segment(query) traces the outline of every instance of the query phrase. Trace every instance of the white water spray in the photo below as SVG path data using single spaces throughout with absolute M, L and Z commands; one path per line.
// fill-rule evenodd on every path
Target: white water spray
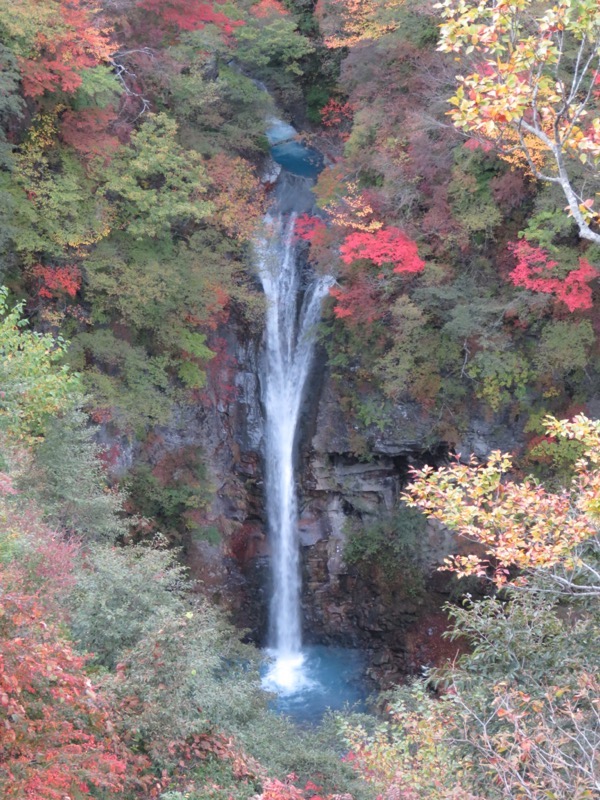
M 300 601 L 301 585 L 298 536 L 298 512 L 294 465 L 298 425 L 303 398 L 314 352 L 316 325 L 319 319 L 322 301 L 331 283 L 331 277 L 312 275 L 307 286 L 302 286 L 302 269 L 297 257 L 294 233 L 296 214 L 280 214 L 266 217 L 266 234 L 258 246 L 258 270 L 267 301 L 266 332 L 266 362 L 264 379 L 265 427 L 266 501 L 270 536 L 273 548 L 273 593 L 271 607 L 271 651 L 274 661 L 264 684 L 280 693 L 295 692 L 306 686 L 308 680 L 303 671 Z

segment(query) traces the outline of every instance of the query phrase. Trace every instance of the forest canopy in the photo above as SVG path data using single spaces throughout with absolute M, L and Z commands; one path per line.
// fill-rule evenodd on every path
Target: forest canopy
M 600 7 L 592 0 L 0 0 L 0 576 L 0 794 L 8 800 L 206 800 L 585 800 L 598 794 L 600 739 L 598 623 L 600 478 L 598 278 L 600 274 Z M 331 277 L 318 334 L 340 419 L 350 433 L 343 455 L 354 466 L 374 460 L 372 444 L 398 426 L 418 420 L 420 457 L 440 462 L 464 440 L 474 418 L 481 429 L 507 432 L 515 452 L 492 451 L 484 462 L 467 455 L 415 471 L 393 514 L 369 526 L 355 513 L 345 553 L 350 585 L 365 564 L 386 581 L 399 565 L 417 575 L 416 545 L 433 523 L 452 533 L 463 549 L 440 566 L 458 581 L 444 612 L 454 656 L 381 698 L 376 715 L 342 714 L 311 730 L 273 714 L 260 682 L 257 652 L 227 618 L 227 598 L 191 579 L 189 553 L 223 557 L 234 593 L 236 565 L 259 547 L 261 472 L 253 455 L 220 482 L 197 440 L 223 452 L 241 387 L 255 380 L 236 360 L 241 352 L 252 364 L 263 334 L 265 307 L 253 260 L 276 181 L 266 131 L 275 116 L 294 126 L 302 140 L 324 157 L 311 210 L 296 219 L 294 243 L 309 269 Z M 251 525 L 242 517 L 243 491 L 253 498 Z M 412 454 L 388 457 L 407 470 Z M 224 430 L 206 434 L 216 418 Z

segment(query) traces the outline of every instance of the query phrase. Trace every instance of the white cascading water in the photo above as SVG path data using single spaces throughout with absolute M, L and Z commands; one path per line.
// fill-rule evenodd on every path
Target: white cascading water
M 295 476 L 296 440 L 302 402 L 315 348 L 315 331 L 320 315 L 321 305 L 331 283 L 331 277 L 312 275 L 306 286 L 302 285 L 302 267 L 297 257 L 295 238 L 296 213 L 267 215 L 265 222 L 266 233 L 257 246 L 258 270 L 267 301 L 266 328 L 266 362 L 264 375 L 266 494 L 267 515 L 272 546 L 273 593 L 271 607 L 271 654 L 273 662 L 265 680 L 265 686 L 280 693 L 296 692 L 308 684 L 302 668 L 303 664 L 300 603 L 301 585 L 298 536 L 298 511 Z

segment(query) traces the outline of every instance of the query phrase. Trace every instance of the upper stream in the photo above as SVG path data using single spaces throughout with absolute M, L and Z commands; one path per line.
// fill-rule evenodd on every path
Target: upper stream
M 292 126 L 279 119 L 271 118 L 269 122 L 267 133 L 272 158 L 277 163 L 288 173 L 315 180 L 324 167 L 324 161 L 322 154 L 299 140 L 297 132 Z

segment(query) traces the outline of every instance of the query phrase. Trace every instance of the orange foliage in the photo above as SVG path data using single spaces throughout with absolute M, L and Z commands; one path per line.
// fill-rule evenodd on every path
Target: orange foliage
M 359 271 L 343 286 L 335 286 L 330 289 L 330 294 L 336 301 L 333 311 L 336 318 L 347 320 L 348 324 L 353 327 L 370 326 L 376 321 L 384 316 L 385 310 L 381 302 L 380 296 L 381 284 L 364 271 Z
M 90 796 L 95 788 L 113 794 L 123 789 L 127 766 L 124 752 L 112 730 L 106 705 L 96 692 L 85 672 L 85 659 L 77 655 L 63 638 L 41 599 L 33 593 L 26 594 L 27 579 L 20 567 L 3 566 L 0 570 L 3 593 L 0 602 L 0 705 L 3 721 L 0 727 L 0 792 L 5 799 L 62 800 L 67 796 Z
M 60 135 L 63 141 L 74 149 L 86 159 L 98 158 L 107 159 L 116 152 L 120 145 L 118 137 L 108 132 L 108 126 L 116 117 L 114 107 L 82 109 L 78 111 L 70 110 L 65 111 L 60 120 Z
M 67 295 L 71 297 L 75 297 L 81 286 L 82 275 L 79 267 L 75 265 L 71 265 L 52 267 L 47 267 L 40 265 L 35 265 L 32 270 L 34 276 L 39 279 L 41 285 L 38 291 L 39 296 L 47 299 L 51 299 L 61 295 Z
M 56 8 L 56 13 L 50 17 L 43 20 L 44 24 L 35 35 L 29 54 L 20 58 L 24 94 L 29 97 L 39 97 L 45 93 L 60 90 L 71 94 L 82 84 L 81 71 L 99 65 L 108 58 L 111 50 L 106 31 L 100 29 L 94 24 L 93 11 L 83 0 L 50 0 Z M 23 13 L 27 14 L 27 9 L 23 8 Z M 36 13 L 33 7 L 31 13 Z
M 571 422 L 547 419 L 545 425 L 548 434 L 581 442 L 585 448 L 584 456 L 576 465 L 572 483 L 567 489 L 554 493 L 547 490 L 530 477 L 519 483 L 505 479 L 513 464 L 511 457 L 498 451 L 492 452 L 486 464 L 481 466 L 474 461 L 434 470 L 429 466 L 413 473 L 414 481 L 408 488 L 407 502 L 455 531 L 467 540 L 482 545 L 489 559 L 476 555 L 456 556 L 446 560 L 446 567 L 461 576 L 472 575 L 484 576 L 492 567 L 494 580 L 499 585 L 506 584 L 511 567 L 527 572 L 534 570 L 550 571 L 558 567 L 564 570 L 574 570 L 581 562 L 581 546 L 597 537 L 600 509 L 600 422 L 578 415 Z M 581 592 L 590 588 L 558 577 L 571 593 Z M 592 592 L 597 595 L 600 589 L 596 586 Z
M 341 101 L 331 98 L 326 105 L 321 108 L 320 113 L 322 125 L 327 128 L 332 128 L 341 129 L 342 139 L 346 139 L 348 137 L 354 113 L 354 109 L 350 103 Z
M 215 5 L 221 4 L 223 0 L 215 0 L 215 2 L 201 2 L 201 0 L 138 0 L 138 6 L 147 11 L 151 12 L 157 16 L 165 23 L 182 31 L 191 31 L 203 29 L 207 24 L 213 24 L 225 33 L 231 33 L 234 28 L 244 23 L 232 20 L 225 14 L 215 10 Z
M 275 16 L 284 16 L 289 15 L 288 11 L 279 0 L 260 0 L 251 7 L 250 11 L 251 15 L 257 18 L 267 18 Z
M 349 227 L 361 231 L 377 231 L 383 227 L 383 223 L 377 218 L 373 205 L 372 195 L 367 191 L 359 189 L 355 182 L 344 182 L 344 194 L 330 210 L 332 224 L 342 227 Z
M 208 172 L 217 191 L 212 199 L 215 209 L 213 216 L 214 223 L 236 238 L 242 240 L 252 239 L 265 210 L 265 198 L 264 189 L 249 163 L 238 157 L 219 153 L 211 158 L 207 165 Z
M 340 248 L 341 258 L 344 263 L 349 264 L 358 259 L 367 259 L 379 266 L 392 263 L 394 273 L 413 273 L 422 271 L 425 265 L 418 255 L 417 245 L 412 241 L 400 230 L 394 227 L 389 227 L 375 232 L 357 232 L 349 234 Z
M 385 19 L 382 12 L 390 11 L 401 6 L 405 0 L 318 0 L 315 13 L 320 22 L 325 35 L 325 43 L 327 47 L 334 48 L 351 46 L 363 40 L 375 39 L 395 29 L 397 24 L 391 19 Z
M 322 796 L 313 792 L 320 792 L 321 788 L 309 780 L 302 789 L 294 785 L 296 777 L 292 772 L 283 782 L 276 779 L 267 780 L 263 786 L 263 793 L 259 796 L 260 800 L 333 800 L 332 795 Z

